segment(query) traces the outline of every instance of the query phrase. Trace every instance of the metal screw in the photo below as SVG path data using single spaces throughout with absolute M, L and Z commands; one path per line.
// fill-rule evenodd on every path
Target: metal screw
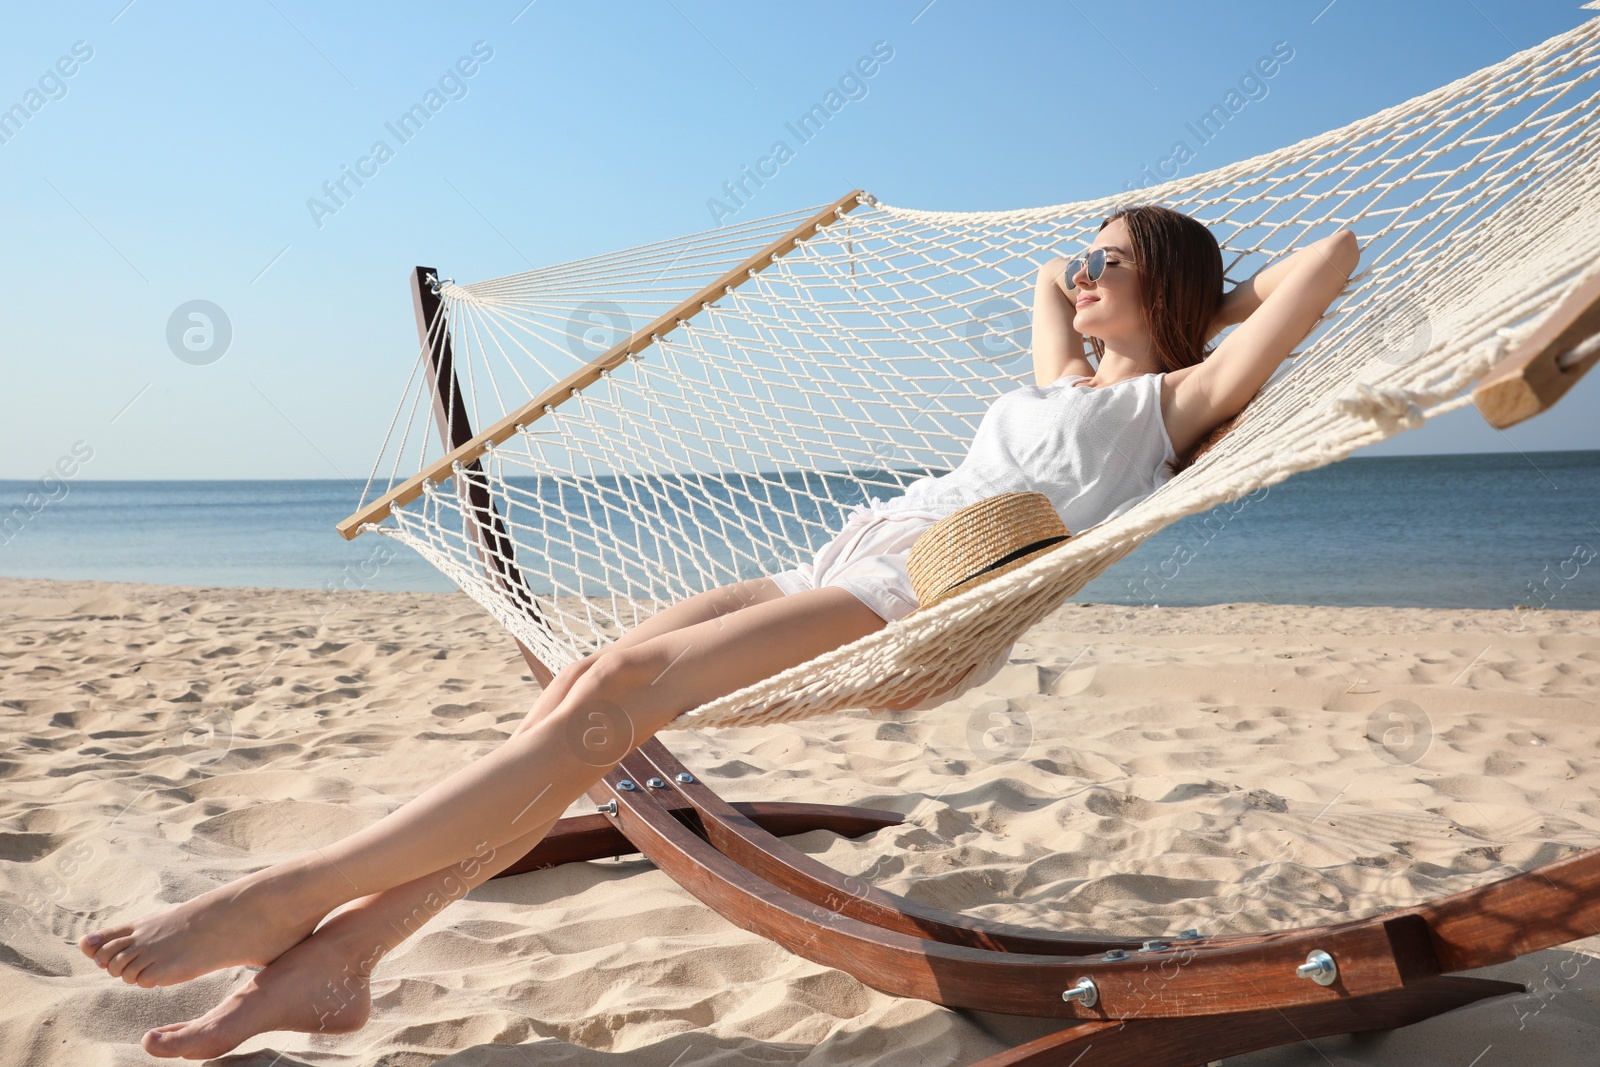
M 597 811 L 601 813 L 612 815 L 616 815 L 618 811 L 618 805 L 616 800 L 612 799 L 604 804 L 597 806 Z
M 1154 952 L 1161 951 L 1168 948 L 1168 944 L 1164 941 L 1157 939 L 1144 941 L 1139 951 L 1146 952 Z
M 1128 958 L 1128 953 L 1120 949 L 1113 949 L 1106 952 L 1103 958 L 1107 961 L 1113 961 L 1124 960 Z
M 637 788 L 634 782 L 628 779 L 623 779 L 617 783 L 617 787 L 621 790 L 626 791 L 633 791 Z
M 675 776 L 675 780 L 681 784 L 691 784 L 695 782 L 694 776 L 688 772 L 680 772 Z
M 1201 938 L 1200 933 L 1195 929 L 1186 929 L 1180 933 L 1179 940 L 1192 940 Z
M 652 777 L 648 779 L 646 784 L 653 789 L 661 789 L 666 788 L 667 783 L 659 777 Z
M 1087 1008 L 1093 1008 L 1098 1001 L 1098 990 L 1092 978 L 1084 977 L 1079 979 L 1072 988 L 1062 992 L 1062 1001 L 1078 1003 Z
M 1308 978 L 1322 986 L 1329 986 L 1337 980 L 1338 970 L 1334 959 L 1323 950 L 1314 950 L 1308 956 L 1304 964 L 1296 968 L 1296 976 L 1303 978 Z

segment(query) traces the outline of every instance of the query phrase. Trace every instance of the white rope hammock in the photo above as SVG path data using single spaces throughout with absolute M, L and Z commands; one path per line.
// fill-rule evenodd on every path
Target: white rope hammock
M 382 521 L 360 524 L 417 550 L 553 669 L 582 656 L 669 603 L 708 588 L 794 566 L 837 530 L 852 505 L 896 495 L 914 478 L 958 464 L 989 401 L 1033 374 L 1027 338 L 1035 270 L 1048 259 L 1084 248 L 1106 214 L 1134 202 L 1157 202 L 1200 218 L 1220 240 L 1229 278 L 1237 282 L 1278 256 L 1347 225 L 1362 242 L 1362 268 L 1324 320 L 1220 442 L 1140 504 L 1017 570 L 822 656 L 697 708 L 672 723 L 675 728 L 785 721 L 848 708 L 874 708 L 949 686 L 1171 521 L 1216 507 L 1469 403 L 1465 391 L 1585 277 L 1600 257 L 1600 18 L 1453 83 L 1346 127 L 1249 160 L 1119 197 L 1026 210 L 970 213 L 915 211 L 869 197 L 664 331 L 585 389 L 531 417 L 481 456 L 481 472 L 457 464 Z M 473 428 L 490 427 L 820 210 L 812 208 L 488 281 L 437 286 Z M 364 504 L 438 460 L 427 375 L 415 371 L 362 500 Z M 484 549 L 459 495 L 470 481 L 487 489 L 513 543 L 520 587 Z

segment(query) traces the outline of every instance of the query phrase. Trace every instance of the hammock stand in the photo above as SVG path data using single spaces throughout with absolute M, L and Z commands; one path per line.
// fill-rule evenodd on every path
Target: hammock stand
M 402 477 L 403 437 L 389 485 L 338 526 L 343 537 L 376 531 L 416 548 L 508 629 L 539 685 L 589 644 L 597 612 L 583 579 L 550 582 L 576 591 L 577 617 L 527 581 L 536 568 L 604 556 L 603 591 L 651 599 L 727 579 L 728 564 L 705 557 L 712 540 L 790 540 L 795 509 L 774 526 L 716 509 L 703 481 L 672 481 L 695 491 L 666 518 L 563 459 L 676 477 L 682 457 L 756 459 L 781 474 L 843 463 L 855 489 L 880 486 L 852 472 L 885 467 L 884 455 L 954 457 L 971 437 L 903 419 L 886 430 L 873 400 L 891 382 L 928 407 L 945 396 L 927 383 L 993 386 L 940 346 L 966 340 L 945 311 L 987 321 L 986 306 L 1030 284 L 1007 269 L 1088 232 L 1121 198 L 1006 212 L 928 212 L 889 207 L 857 189 L 827 206 L 463 287 L 419 266 L 411 278 L 424 384 L 444 454 Z M 675 726 L 782 722 L 835 709 L 884 706 L 952 684 L 977 651 L 1018 635 L 1157 529 L 1469 403 L 1499 429 L 1546 411 L 1600 359 L 1600 60 L 1600 18 L 1426 95 L 1294 146 L 1140 194 L 1238 228 L 1223 248 L 1244 255 L 1279 253 L 1317 224 L 1362 221 L 1373 264 L 1351 279 L 1390 321 L 1434 323 L 1438 335 L 1397 354 L 1377 313 L 1339 323 L 1188 457 L 1186 469 L 1130 511 L 1008 575 L 683 715 Z M 1136 939 L 1032 929 L 931 908 L 839 873 L 781 840 L 817 828 L 854 838 L 903 821 L 897 812 L 819 804 L 725 802 L 654 738 L 627 754 L 588 794 L 600 811 L 566 819 L 501 877 L 570 862 L 640 853 L 730 922 L 884 992 L 963 1009 L 1061 1020 L 1062 1029 L 982 1061 L 981 1067 L 1194 1064 L 1314 1037 L 1400 1027 L 1483 999 L 1525 992 L 1523 985 L 1457 975 L 1600 933 L 1600 848 L 1441 899 L 1349 922 L 1255 935 Z M 483 357 L 552 342 L 546 320 L 641 292 L 651 320 L 572 373 L 502 384 Z M 518 468 L 588 482 L 572 510 L 510 480 Z M 639 436 L 624 403 L 643 396 L 658 439 Z M 751 417 L 726 436 L 715 423 L 748 408 L 788 420 Z M 788 481 L 755 479 L 751 495 L 791 489 Z
M 1196 1064 L 1314 1037 L 1398 1028 L 1487 998 L 1527 993 L 1522 984 L 1452 975 L 1600 933 L 1600 848 L 1424 905 L 1351 922 L 1261 935 L 1206 937 L 1195 931 L 1145 940 L 1041 930 L 964 916 L 880 890 L 818 862 L 780 838 L 821 829 L 854 838 L 903 821 L 895 811 L 810 803 L 727 803 L 653 738 L 629 754 L 588 793 L 598 813 L 561 819 L 541 843 L 496 878 L 573 862 L 641 854 L 729 921 L 884 992 L 963 1009 L 1061 1019 L 1063 1029 L 983 1060 L 977 1067 L 1095 1067 Z M 474 437 L 432 268 L 416 267 L 410 286 L 445 458 L 378 503 L 402 502 L 459 465 L 462 510 L 480 541 L 480 558 L 510 596 L 534 611 L 534 600 L 515 564 L 510 537 L 486 487 L 471 475 L 494 432 L 508 433 L 581 389 L 657 335 L 861 202 L 856 190 L 484 433 Z M 1551 407 L 1600 356 L 1600 281 L 1600 275 L 1572 295 L 1476 386 L 1472 399 L 1489 422 L 1506 427 Z M 516 644 L 541 687 L 555 674 L 518 639 Z M 348 536 L 379 515 L 375 504 L 340 524 Z M 1227 423 L 1197 448 L 1193 459 L 1222 439 Z

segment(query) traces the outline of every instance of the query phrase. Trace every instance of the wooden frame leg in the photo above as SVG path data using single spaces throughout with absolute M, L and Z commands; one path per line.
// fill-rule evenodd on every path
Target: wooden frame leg
M 1254 1051 L 1329 1036 L 1400 1028 L 1487 998 L 1526 993 L 1525 987 L 1516 983 L 1461 977 L 1438 977 L 1389 993 L 1286 1010 L 1271 1008 L 1237 1014 L 1195 1018 L 1093 1022 L 1077 1025 L 979 1061 L 973 1067 L 1188 1067 Z
M 562 818 L 543 840 L 515 863 L 492 877 L 502 878 L 572 862 L 612 858 L 639 853 L 639 849 L 604 814 L 596 814 Z M 903 817 L 892 811 L 860 807 L 782 802 L 754 802 L 729 805 L 741 816 L 775 837 L 800 834 L 821 828 L 851 839 L 903 821 Z

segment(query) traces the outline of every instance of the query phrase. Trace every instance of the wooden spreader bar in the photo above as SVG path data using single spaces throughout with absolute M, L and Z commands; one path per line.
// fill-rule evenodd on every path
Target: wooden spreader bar
M 541 843 L 497 878 L 567 863 L 640 853 L 725 918 L 815 962 L 845 971 L 875 989 L 954 1007 L 1064 1020 L 1064 1029 L 984 1060 L 978 1067 L 1137 1067 L 1192 1064 L 1310 1038 L 1404 1026 L 1483 999 L 1525 992 L 1519 984 L 1449 976 L 1600 932 L 1600 848 L 1492 884 L 1372 918 L 1262 935 L 1139 939 L 1036 929 L 961 915 L 902 898 L 834 870 L 779 838 L 821 829 L 854 838 L 904 821 L 893 811 L 820 804 L 726 802 L 653 738 L 629 753 L 588 792 L 601 812 L 560 820 Z M 345 536 L 420 492 L 421 480 L 448 477 L 455 462 L 464 464 L 459 494 L 494 580 L 531 599 L 476 461 L 489 444 L 515 431 L 509 420 L 476 437 L 467 422 L 440 305 L 422 296 L 427 267 L 413 277 L 421 335 L 432 351 L 430 368 L 446 459 L 341 524 Z M 1563 325 L 1540 332 L 1490 377 L 1510 382 L 1485 391 L 1485 417 L 1552 403 L 1575 379 L 1597 356 L 1573 348 L 1600 331 L 1600 278 L 1560 308 Z M 758 269 L 803 236 L 803 227 L 772 248 L 669 313 L 673 320 Z M 571 393 L 571 379 L 507 418 L 521 421 Z M 854 191 L 806 223 L 812 231 L 858 201 Z M 664 317 L 591 365 L 592 370 L 663 327 Z M 542 686 L 553 670 L 518 641 L 518 648 Z
M 1600 358 L 1600 291 L 1600 271 L 1568 295 L 1515 350 L 1504 358 L 1475 386 L 1471 394 L 1474 405 L 1491 425 L 1503 429 L 1541 413 L 1555 404 Z
M 510 439 L 521 427 L 542 418 L 548 407 L 552 409 L 653 343 L 654 336 L 664 336 L 676 329 L 679 323 L 699 313 L 704 305 L 724 296 L 728 289 L 735 288 L 825 226 L 857 207 L 862 190 L 853 190 L 752 255 L 576 372 L 500 419 L 485 430 L 462 441 L 445 441 L 446 453 L 429 466 L 373 500 L 337 525 L 338 533 L 347 540 L 357 537 L 362 524 L 380 521 L 389 515 L 391 507 L 403 505 L 420 496 L 426 484 L 452 478 L 454 463 L 472 464 L 492 446 Z

